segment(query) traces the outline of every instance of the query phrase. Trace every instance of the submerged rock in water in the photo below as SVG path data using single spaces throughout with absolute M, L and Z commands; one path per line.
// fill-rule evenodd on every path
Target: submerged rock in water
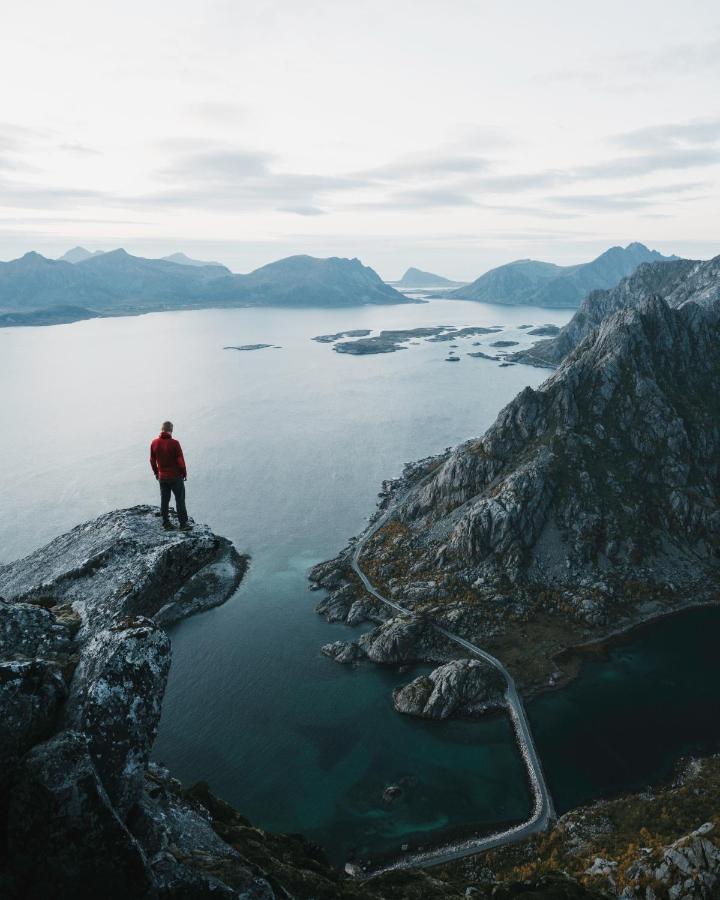
M 403 792 L 401 787 L 397 785 L 388 785 L 383 791 L 382 797 L 384 802 L 389 805 L 390 804 L 401 796 Z

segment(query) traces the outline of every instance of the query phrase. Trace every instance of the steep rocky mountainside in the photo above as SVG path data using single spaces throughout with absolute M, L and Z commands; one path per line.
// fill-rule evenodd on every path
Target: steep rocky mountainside
M 352 644 L 334 647 L 331 655 L 344 661 L 367 657 L 395 663 L 394 649 L 404 645 L 405 659 L 439 659 L 438 647 L 423 645 L 425 615 L 503 659 L 525 689 L 559 679 L 553 656 L 561 648 L 692 602 L 717 600 L 720 561 L 720 307 L 690 304 L 674 309 L 655 296 L 638 307 L 625 308 L 604 321 L 537 391 L 526 387 L 500 414 L 485 436 L 409 468 L 404 478 L 388 487 L 392 515 L 365 545 L 360 562 L 379 590 L 413 612 L 387 621 Z M 355 621 L 384 618 L 349 570 L 350 548 L 333 561 L 317 567 L 310 577 L 331 591 L 319 611 Z
M 624 277 L 635 271 L 643 263 L 673 260 L 677 257 L 666 257 L 656 251 L 650 250 L 642 244 L 636 242 L 624 247 L 612 247 L 591 262 L 570 266 L 562 266 L 534 260 L 519 260 L 496 268 L 485 273 L 475 281 L 446 295 L 451 298 L 472 300 L 505 305 L 529 305 L 547 307 L 577 307 L 590 290 L 612 288 Z
M 652 293 L 664 298 L 670 306 L 676 307 L 691 301 L 704 306 L 720 300 L 720 255 L 708 261 L 678 260 L 671 262 L 642 264 L 632 276 L 622 280 L 618 285 L 610 290 L 597 290 L 590 293 L 567 325 L 562 328 L 556 337 L 536 344 L 529 350 L 512 354 L 508 359 L 533 365 L 553 367 L 557 365 L 608 316 L 622 308 L 639 305 Z
M 716 756 L 703 760 L 684 760 L 671 784 L 660 789 L 603 801 L 571 811 L 560 817 L 551 829 L 520 844 L 507 846 L 479 857 L 434 870 L 438 877 L 472 879 L 478 882 L 518 882 L 524 879 L 536 880 L 562 871 L 602 896 L 630 900 L 715 900 L 720 894 L 720 757 Z
M 147 765 L 158 725 L 171 656 L 169 639 L 159 625 L 225 601 L 235 590 L 248 564 L 225 539 L 217 537 L 204 525 L 188 533 L 163 531 L 152 507 L 137 507 L 107 514 L 60 537 L 26 558 L 0 568 L 0 691 L 0 895 L 10 898 L 86 896 L 153 897 L 177 884 L 187 891 L 197 882 L 199 897 L 209 890 L 206 878 L 174 857 L 167 847 L 177 845 L 228 854 L 208 824 L 209 815 L 172 797 L 176 791 L 167 774 Z

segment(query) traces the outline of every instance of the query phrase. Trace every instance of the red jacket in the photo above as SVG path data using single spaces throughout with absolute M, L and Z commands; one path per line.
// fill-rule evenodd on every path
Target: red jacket
M 170 480 L 180 478 L 186 478 L 187 474 L 185 462 L 180 443 L 167 432 L 161 432 L 158 438 L 152 441 L 150 449 L 150 464 L 155 475 L 161 480 Z

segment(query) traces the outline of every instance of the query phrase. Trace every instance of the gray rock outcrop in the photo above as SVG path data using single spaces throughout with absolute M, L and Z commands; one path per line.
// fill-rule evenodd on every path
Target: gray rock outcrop
M 0 600 L 0 809 L 4 847 L 0 847 L 0 890 L 9 898 L 100 896 L 111 898 L 177 896 L 237 896 L 218 881 L 225 893 L 214 893 L 214 880 L 173 857 L 156 860 L 157 848 L 134 834 L 142 809 L 147 816 L 153 803 L 147 792 L 149 756 L 156 735 L 170 664 L 170 640 L 157 622 L 172 620 L 221 603 L 233 594 L 248 564 L 225 539 L 217 537 L 205 526 L 196 526 L 190 534 L 164 531 L 153 507 L 137 507 L 107 514 L 60 537 L 24 559 L 0 568 L 0 587 L 6 599 Z M 192 856 L 196 813 L 186 809 L 186 826 L 174 841 Z M 163 843 L 160 831 L 169 829 L 167 811 L 156 810 L 155 842 Z M 273 897 L 268 884 L 260 879 L 247 897 Z M 181 831 L 182 807 L 176 803 L 175 828 Z M 256 879 L 249 871 L 248 885 Z
M 115 811 L 92 761 L 85 736 L 74 731 L 64 731 L 32 749 L 20 768 L 10 793 L 7 816 L 8 850 L 14 874 L 24 897 L 69 897 L 73 888 L 80 894 L 121 899 L 129 897 L 146 898 L 157 897 L 157 890 L 144 853 Z
M 207 526 L 196 524 L 191 532 L 165 532 L 159 526 L 156 509 L 148 506 L 138 506 L 130 509 L 112 512 L 76 527 L 25 558 L 0 568 L 0 595 L 9 600 L 52 606 L 69 605 L 81 616 L 83 635 L 90 635 L 120 618 L 138 615 L 152 617 L 155 621 L 166 624 L 223 602 L 234 592 L 247 565 L 247 559 L 240 556 L 230 542 L 213 534 Z
M 156 736 L 171 659 L 170 641 L 166 633 L 151 620 L 138 617 L 118 622 L 113 628 L 102 630 L 85 644 L 73 679 L 65 716 L 66 726 L 86 735 L 90 755 L 112 803 L 121 816 L 125 816 L 141 794 L 150 752 Z
M 669 262 L 647 263 L 640 266 L 635 273 L 621 281 L 613 289 L 595 290 L 588 294 L 571 320 L 551 339 L 534 344 L 530 350 L 522 350 L 510 355 L 509 359 L 537 366 L 555 367 L 606 318 L 621 309 L 642 304 L 652 294 L 662 296 L 671 307 L 678 307 L 690 301 L 703 305 L 714 304 L 720 297 L 720 256 L 708 261 L 678 260 Z
M 503 677 L 494 667 L 478 659 L 458 659 L 440 666 L 428 675 L 422 675 L 403 687 L 396 689 L 393 695 L 394 708 L 399 712 L 426 718 L 441 719 L 452 717 L 472 717 L 503 708 L 506 685 Z

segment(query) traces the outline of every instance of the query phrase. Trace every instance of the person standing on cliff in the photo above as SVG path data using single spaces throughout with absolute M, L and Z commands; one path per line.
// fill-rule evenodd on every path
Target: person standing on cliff
M 161 512 L 164 528 L 171 531 L 174 527 L 169 520 L 169 504 L 171 492 L 174 496 L 181 530 L 191 530 L 192 526 L 188 522 L 188 516 L 185 501 L 185 481 L 187 477 L 186 465 L 180 443 L 172 437 L 173 423 L 169 421 L 164 421 L 159 436 L 152 441 L 150 448 L 150 464 L 155 477 L 159 481 L 161 500 Z

